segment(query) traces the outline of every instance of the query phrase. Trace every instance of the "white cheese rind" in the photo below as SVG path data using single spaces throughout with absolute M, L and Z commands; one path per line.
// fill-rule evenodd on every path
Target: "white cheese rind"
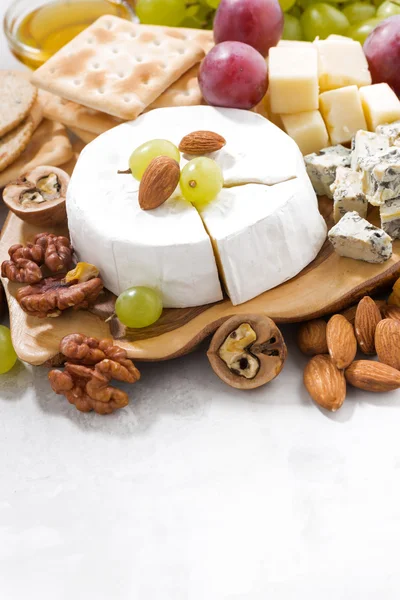
M 334 206 L 334 220 L 336 224 L 347 212 L 356 212 L 365 219 L 367 215 L 368 203 L 366 196 L 363 191 L 362 185 L 361 174 L 358 172 L 346 167 L 337 167 L 335 182 L 331 185 L 331 190 L 333 194 Z
M 351 151 L 343 146 L 339 145 L 322 149 L 319 153 L 313 153 L 304 157 L 307 172 L 317 195 L 325 195 L 332 199 L 331 185 L 335 182 L 336 172 L 338 166 L 349 167 L 351 160 Z
M 304 177 L 270 187 L 251 184 L 222 190 L 217 199 L 200 212 L 218 254 L 227 291 L 234 305 L 244 302 L 282 283 L 295 276 L 316 257 L 326 238 L 326 225 L 318 210 L 316 198 L 304 172 Z
M 374 226 L 364 219 L 357 212 L 350 212 L 345 214 L 342 218 L 329 232 L 328 236 L 336 252 L 342 256 L 372 263 L 382 263 L 389 259 L 392 255 L 392 245 L 391 238 L 381 229 Z
M 248 111 L 199 106 L 193 107 L 154 110 L 132 122 L 117 127 L 100 136 L 84 149 L 75 168 L 68 191 L 67 208 L 70 232 L 73 244 L 80 259 L 97 265 L 108 289 L 117 294 L 134 285 L 147 285 L 160 290 L 165 307 L 186 307 L 212 303 L 222 298 L 219 276 L 210 238 L 196 209 L 180 197 L 179 189 L 163 205 L 152 211 L 141 211 L 138 202 L 139 183 L 130 175 L 121 175 L 116 171 L 127 168 L 129 157 L 134 149 L 143 142 L 158 138 L 168 139 L 178 145 L 183 136 L 193 131 L 205 129 L 214 131 L 224 136 L 227 142 L 225 149 L 211 155 L 222 167 L 226 184 L 231 185 L 254 182 L 254 187 L 273 191 L 276 182 L 295 181 L 299 193 L 288 201 L 297 217 L 296 226 L 309 232 L 302 240 L 302 266 L 314 258 L 316 245 L 315 236 L 321 239 L 321 221 L 315 197 L 306 173 L 300 152 L 293 140 L 262 117 Z M 248 231 L 258 224 L 259 213 L 250 211 L 246 204 L 243 209 L 247 214 Z M 257 261 L 251 274 L 242 272 L 243 278 L 239 286 L 244 289 L 249 276 L 256 277 L 261 265 Z M 281 281 L 288 279 L 296 269 L 288 263 L 280 274 Z M 265 287 L 246 293 L 249 298 L 271 287 L 268 280 Z M 181 165 L 185 164 L 190 157 L 182 156 Z M 263 209 L 267 218 L 270 208 L 264 205 Z M 285 226 L 275 219 L 275 224 L 283 230 Z M 285 238 L 281 243 L 291 246 L 291 242 Z M 246 250 L 247 254 L 254 254 L 250 245 Z M 249 239 L 254 239 L 253 233 L 248 233 Z M 237 259 L 246 262 L 245 256 Z

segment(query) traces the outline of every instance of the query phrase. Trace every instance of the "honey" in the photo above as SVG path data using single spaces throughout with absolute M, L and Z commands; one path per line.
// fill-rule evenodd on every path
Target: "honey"
M 15 43 L 12 44 L 11 49 L 15 56 L 23 63 L 31 68 L 36 69 L 62 47 L 102 15 L 109 14 L 123 18 L 132 19 L 133 13 L 128 3 L 123 0 L 56 0 L 38 7 L 24 16 L 14 31 Z

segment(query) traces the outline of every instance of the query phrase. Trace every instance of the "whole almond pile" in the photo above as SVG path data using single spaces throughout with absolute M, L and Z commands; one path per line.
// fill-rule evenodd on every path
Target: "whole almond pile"
M 331 411 L 337 411 L 342 405 L 346 396 L 346 383 L 354 387 L 371 392 L 388 392 L 400 388 L 400 307 L 373 300 L 366 295 L 358 304 L 347 309 L 340 314 L 333 315 L 327 323 L 320 318 L 301 325 L 298 332 L 298 346 L 303 353 L 312 357 L 304 371 L 304 384 L 312 399 L 320 406 Z M 367 356 L 377 355 L 379 361 L 367 360 L 356 360 L 357 349 Z

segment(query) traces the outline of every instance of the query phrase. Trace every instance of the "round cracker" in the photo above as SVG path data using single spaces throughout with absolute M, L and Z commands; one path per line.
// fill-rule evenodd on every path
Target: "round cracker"
M 26 148 L 32 136 L 34 129 L 34 125 L 32 119 L 29 118 L 13 130 L 1 138 L 0 139 L 0 172 L 6 169 L 9 165 L 13 163 Z
M 30 111 L 37 97 L 37 90 L 28 80 L 25 74 L 12 71 L 0 71 L 0 136 L 3 136 L 18 126 L 26 117 Z

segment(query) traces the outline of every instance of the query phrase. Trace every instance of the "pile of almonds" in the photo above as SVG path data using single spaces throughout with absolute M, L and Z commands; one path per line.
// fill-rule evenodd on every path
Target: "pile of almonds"
M 312 356 L 304 371 L 304 383 L 310 395 L 317 404 L 328 410 L 335 411 L 341 407 L 345 399 L 347 384 L 366 391 L 377 392 L 388 392 L 400 388 L 400 307 L 373 300 L 366 295 L 357 305 L 339 314 L 333 315 L 327 323 L 321 318 L 302 324 L 298 333 L 298 344 L 301 351 L 307 355 Z M 367 356 L 377 355 L 379 362 L 372 360 L 355 360 L 358 349 Z

